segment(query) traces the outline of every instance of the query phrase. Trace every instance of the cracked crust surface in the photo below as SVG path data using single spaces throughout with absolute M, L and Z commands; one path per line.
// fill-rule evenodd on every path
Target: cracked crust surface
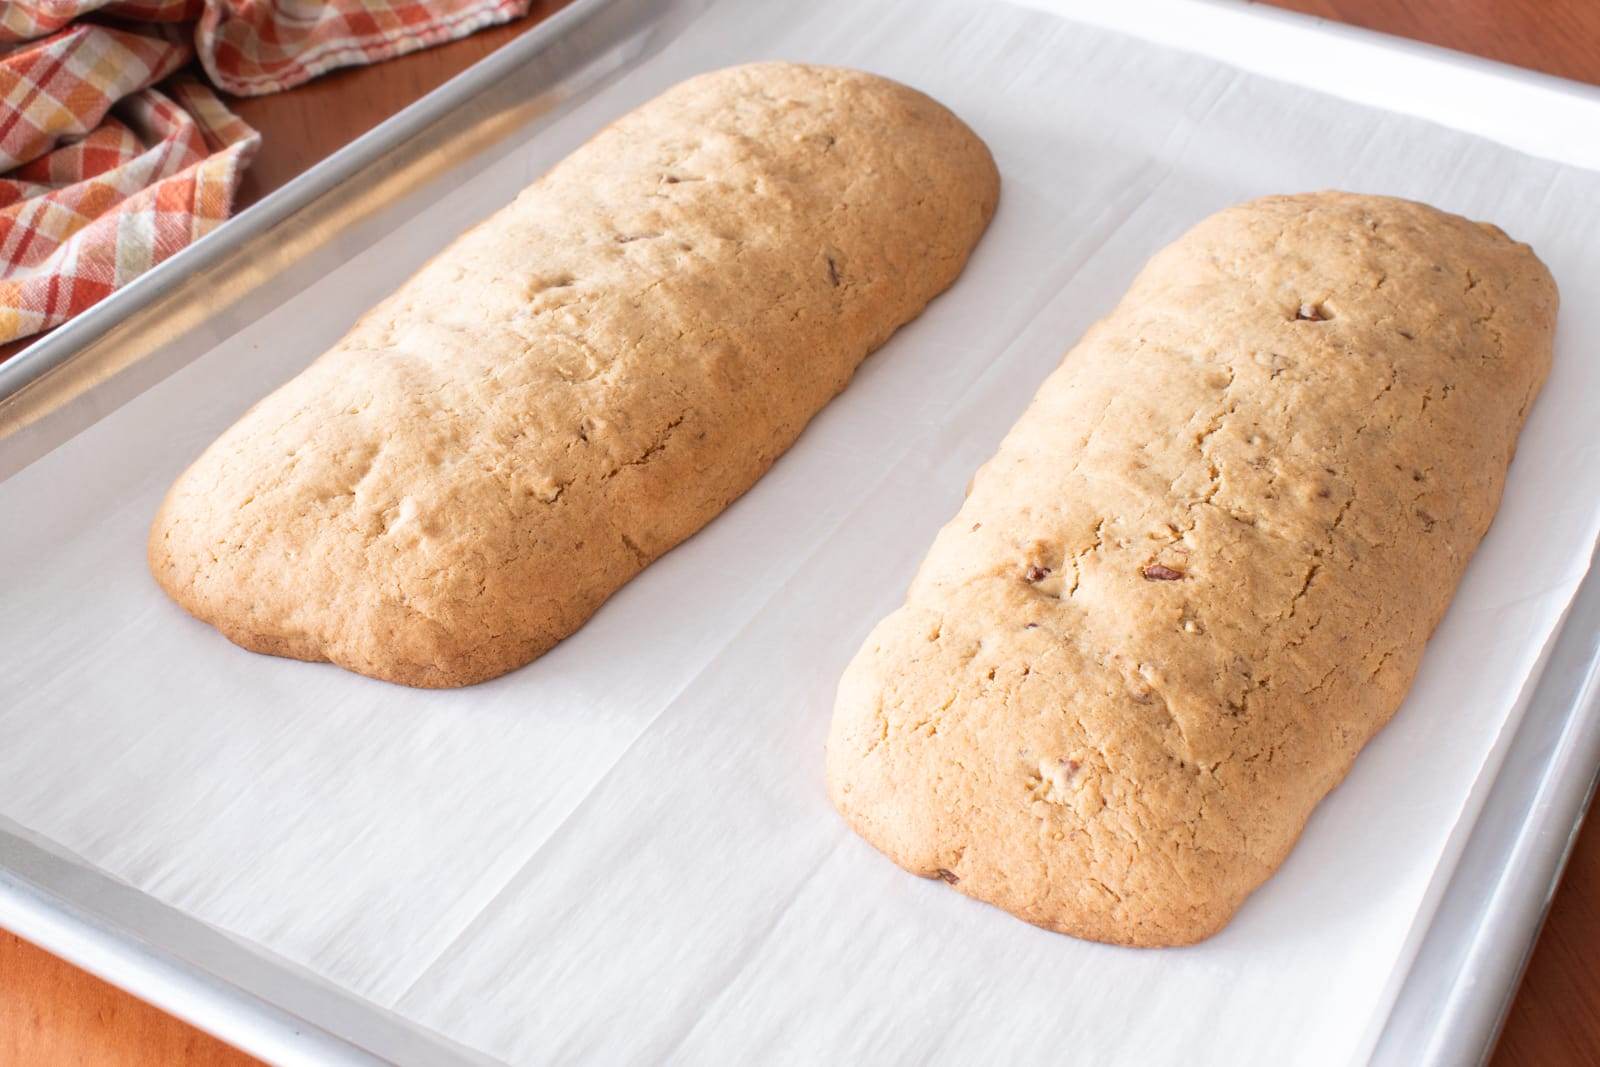
M 177 480 L 155 518 L 148 547 L 151 571 L 176 602 L 247 649 L 306 659 L 326 659 L 366 675 L 417 686 L 460 686 L 524 665 L 579 627 L 611 593 L 746 491 L 871 352 L 955 279 L 995 209 L 999 178 L 985 145 L 949 111 L 915 90 L 857 71 L 766 62 L 702 75 L 678 86 L 608 128 L 429 263 L 305 371 L 253 408 Z
M 1522 421 L 1549 368 L 1557 302 L 1554 282 L 1530 249 L 1493 228 L 1407 201 L 1335 192 L 1261 199 L 1214 215 L 1151 260 L 1117 308 L 1070 352 L 975 479 L 959 515 L 940 532 L 900 608 L 876 627 L 842 678 L 828 748 L 829 794 L 853 828 L 899 864 L 1046 928 L 1094 940 L 1144 946 L 1187 944 L 1212 935 L 1283 861 L 1313 808 L 1398 707 L 1471 554 L 1491 522 Z

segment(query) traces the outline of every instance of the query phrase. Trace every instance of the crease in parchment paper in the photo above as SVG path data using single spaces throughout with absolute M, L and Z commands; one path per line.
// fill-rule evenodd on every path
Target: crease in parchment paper
M 1600 311 L 1580 299 L 1600 267 L 1600 176 L 1519 155 L 1484 140 L 1278 84 L 1202 59 L 1013 7 L 937 1 L 783 3 L 716 4 L 663 49 L 324 280 L 0 487 L 0 513 L 31 516 L 0 528 L 0 630 L 10 635 L 0 692 L 23 694 L 0 711 L 0 813 L 180 910 L 465 1045 L 511 1061 L 898 1060 L 1061 1057 L 1132 1065 L 1225 1050 L 1230 1062 L 1353 1062 L 1370 1044 L 1517 705 L 1600 530 L 1600 481 L 1586 427 L 1600 395 Z M 1113 306 L 1146 258 L 1210 211 L 1251 196 L 1335 185 L 1428 199 L 1532 240 L 1566 291 L 1554 374 L 1525 431 L 1500 514 L 1427 654 L 1411 699 L 1315 817 L 1288 862 L 1218 938 L 1194 949 L 1143 953 L 1060 939 L 899 871 L 842 827 L 821 790 L 822 743 L 839 673 L 867 630 L 893 606 L 965 484 L 1072 342 Z M 486 213 L 593 130 L 687 74 L 771 56 L 861 66 L 910 82 L 949 105 L 992 145 L 1005 182 L 997 219 L 958 284 L 877 354 L 751 494 L 620 592 L 585 629 L 528 669 L 469 691 L 424 694 L 238 651 L 164 601 L 143 569 L 143 527 L 166 481 L 241 408 L 336 335 L 353 311 L 340 302 L 392 287 L 462 219 Z
M 671 1037 L 662 1061 L 670 1061 L 717 1010 L 735 987 L 738 979 L 762 957 L 769 943 L 779 932 L 785 921 L 814 881 L 832 873 L 828 871 L 828 862 L 843 848 L 844 840 L 836 840 L 820 857 L 813 868 L 783 900 L 770 921 L 755 935 L 755 939 L 732 960 L 725 976 L 721 978 L 711 995 L 702 998 L 703 1007 L 697 1009 L 677 1036 Z

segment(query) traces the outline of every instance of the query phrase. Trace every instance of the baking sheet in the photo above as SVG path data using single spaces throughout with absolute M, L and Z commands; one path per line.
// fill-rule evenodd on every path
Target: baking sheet
M 1600 396 L 1593 356 L 1600 320 L 1576 298 L 1597 266 L 1596 176 L 1041 15 L 1000 6 L 720 4 L 660 55 L 317 286 L 0 487 L 3 662 L 0 667 L 0 812 L 135 886 L 465 1044 L 505 1058 L 685 1059 L 1041 1056 L 1134 1063 L 1168 1059 L 1347 1062 L 1369 1046 L 1483 768 L 1595 542 L 1599 478 L 1583 421 Z M 1537 246 L 1566 290 L 1555 374 L 1526 431 L 1502 512 L 1430 651 L 1411 701 L 1316 817 L 1292 859 L 1221 937 L 1197 949 L 1141 954 L 1046 935 L 898 871 L 844 831 L 821 795 L 820 752 L 836 676 L 868 627 L 891 606 L 966 482 L 1071 340 L 1114 301 L 1144 258 L 1205 213 L 1252 194 L 1331 185 L 1410 195 L 1495 221 Z M 142 533 L 157 498 L 183 464 L 254 399 L 314 356 L 426 254 L 508 197 L 604 121 L 693 71 L 768 55 L 855 64 L 915 83 L 956 108 L 994 147 L 1006 182 L 1000 214 L 963 281 L 885 349 L 747 499 L 621 592 L 585 630 L 529 669 L 471 691 L 428 695 L 237 651 L 166 603 L 142 570 Z

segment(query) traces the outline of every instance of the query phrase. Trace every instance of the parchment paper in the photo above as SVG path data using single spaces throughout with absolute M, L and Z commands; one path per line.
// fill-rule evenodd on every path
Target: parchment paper
M 1200 59 L 1021 9 L 930 0 L 879 3 L 719 3 L 662 53 L 333 275 L 0 486 L 0 813 L 162 900 L 473 1048 L 519 1062 L 834 1062 L 1341 1063 L 1365 1055 L 1524 687 L 1586 566 L 1600 526 L 1600 461 L 1592 427 L 1600 396 L 1600 311 L 1589 298 L 1600 269 L 1600 177 L 1406 118 L 1273 83 Z M 868 629 L 893 606 L 969 479 L 1073 340 L 1115 302 L 1145 258 L 1209 212 L 1253 195 L 1333 186 L 1411 196 L 1497 223 L 1537 248 L 1564 290 L 1556 369 L 1525 430 L 1500 514 L 1432 644 L 1407 705 L 1316 815 L 1290 860 L 1218 937 L 1194 949 L 1135 952 L 1044 933 L 896 868 L 845 830 L 824 799 L 821 756 L 836 678 Z M 301 368 L 430 253 L 620 113 L 695 71 L 767 56 L 856 65 L 913 83 L 952 107 L 991 144 L 1005 179 L 1000 213 L 962 280 L 875 356 L 750 495 L 615 596 L 585 629 L 529 668 L 464 692 L 420 692 L 238 650 L 165 600 L 144 569 L 144 532 L 163 490 L 200 449 L 263 393 Z

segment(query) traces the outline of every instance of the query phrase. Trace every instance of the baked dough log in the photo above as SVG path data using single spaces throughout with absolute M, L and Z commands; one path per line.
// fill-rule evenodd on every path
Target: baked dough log
M 326 661 L 378 678 L 429 688 L 472 684 L 526 664 L 579 627 L 610 594 L 750 488 L 869 354 L 954 280 L 995 209 L 999 177 L 985 145 L 943 106 L 903 85 L 855 71 L 765 62 L 695 77 L 621 119 L 431 261 L 309 368 L 254 407 L 177 480 L 155 518 L 148 546 L 151 571 L 177 603 L 248 650 Z
M 1074 347 L 976 478 L 957 517 L 939 533 L 902 606 L 875 628 L 843 677 L 827 751 L 830 797 L 854 829 L 899 864 L 1038 925 L 1083 938 L 1142 947 L 1191 943 L 1215 933 L 1284 859 L 1316 803 L 1346 774 L 1359 750 L 1397 709 L 1468 560 L 1493 517 L 1519 429 L 1550 363 L 1558 294 L 1532 250 L 1491 227 L 1394 198 L 1325 193 L 1261 199 L 1211 216 L 1149 263 L 1117 308 Z

